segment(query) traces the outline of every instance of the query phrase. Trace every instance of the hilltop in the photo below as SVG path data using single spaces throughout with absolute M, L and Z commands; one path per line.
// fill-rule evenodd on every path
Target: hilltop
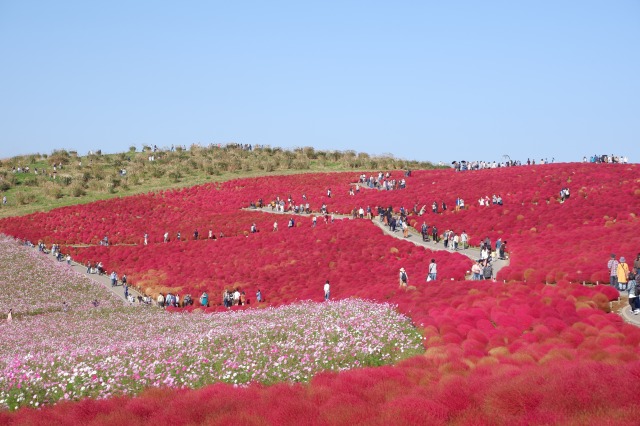
M 166 189 L 187 187 L 208 182 L 220 182 L 235 178 L 268 175 L 283 175 L 310 172 L 332 172 L 354 170 L 403 169 L 430 169 L 438 168 L 429 162 L 398 159 L 391 155 L 376 156 L 352 151 L 323 151 L 308 147 L 289 150 L 280 148 L 260 147 L 250 149 L 242 145 L 208 146 L 193 145 L 188 149 L 181 148 L 158 150 L 146 145 L 139 152 L 133 145 L 128 152 L 103 155 L 101 151 L 91 152 L 83 156 L 74 151 L 57 150 L 49 154 L 34 154 L 14 157 L 0 161 L 0 194 L 7 197 L 7 204 L 0 208 L 0 217 L 18 216 L 38 211 L 46 211 L 54 208 Z

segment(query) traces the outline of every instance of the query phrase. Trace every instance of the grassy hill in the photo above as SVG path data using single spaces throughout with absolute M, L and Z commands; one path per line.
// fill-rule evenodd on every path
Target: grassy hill
M 207 182 L 223 181 L 235 178 L 279 174 L 357 170 L 422 169 L 437 168 L 431 163 L 399 159 L 390 155 L 374 156 L 353 151 L 318 151 L 311 147 L 299 148 L 293 150 L 265 147 L 249 150 L 241 146 L 207 147 L 193 145 L 188 149 L 162 150 L 154 151 L 146 145 L 141 152 L 132 147 L 127 153 L 105 154 L 98 152 L 83 156 L 74 151 L 58 150 L 49 154 L 37 154 L 14 157 L 0 161 L 0 193 L 7 198 L 7 204 L 0 207 L 0 217 L 18 216 L 38 211 L 45 211 L 58 207 L 170 188 L 186 187 Z

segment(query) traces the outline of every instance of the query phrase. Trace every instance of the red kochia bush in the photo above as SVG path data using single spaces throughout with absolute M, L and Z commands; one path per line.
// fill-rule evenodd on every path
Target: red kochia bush
M 3 415 L 3 422 L 35 424 L 59 420 L 63 423 L 147 423 L 162 420 L 175 424 L 230 422 L 234 423 L 311 424 L 359 423 L 374 424 L 414 424 L 417 416 L 425 417 L 432 424 L 473 421 L 477 424 L 550 423 L 580 422 L 584 417 L 604 419 L 603 412 L 617 420 L 635 404 L 632 398 L 611 400 L 608 396 L 640 388 L 628 374 L 640 370 L 640 355 L 637 349 L 640 329 L 620 322 L 619 317 L 596 309 L 583 307 L 579 299 L 591 300 L 602 294 L 597 290 L 571 284 L 551 286 L 516 283 L 466 282 L 456 281 L 420 286 L 414 291 L 391 291 L 388 296 L 402 311 L 412 315 L 417 326 L 424 330 L 426 353 L 393 366 L 320 374 L 307 385 L 250 386 L 245 389 L 218 384 L 194 391 L 151 390 L 136 398 L 118 398 L 106 401 L 85 400 L 78 404 L 66 403 L 36 411 L 25 410 Z
M 323 297 L 322 286 L 327 279 L 331 281 L 333 298 L 345 298 L 354 296 L 371 299 L 385 300 L 397 291 L 399 269 L 404 266 L 409 274 L 409 285 L 424 287 L 430 259 L 436 257 L 439 268 L 439 280 L 449 286 L 452 278 L 458 281 L 464 279 L 469 260 L 460 254 L 443 252 L 435 253 L 407 242 L 387 237 L 376 227 L 367 221 L 345 220 L 326 225 L 322 223 L 313 228 L 309 218 L 301 218 L 299 228 L 253 234 L 247 237 L 225 238 L 215 241 L 206 240 L 183 243 L 156 244 L 144 246 L 93 247 L 74 250 L 74 258 L 81 263 L 102 261 L 108 270 L 115 270 L 128 276 L 130 282 L 153 295 L 171 289 L 184 293 L 199 294 L 207 290 L 213 303 L 220 303 L 223 288 L 240 287 L 251 297 L 259 287 L 271 305 L 309 299 L 321 301 Z
M 149 391 L 136 398 L 129 399 L 117 398 L 105 401 L 89 400 L 74 404 L 66 403 L 37 410 L 24 409 L 12 414 L 4 414 L 2 419 L 5 424 L 144 424 L 169 421 L 175 425 L 188 424 L 346 424 L 401 425 L 424 424 L 554 424 L 581 423 L 586 418 L 599 424 L 620 424 L 626 422 L 636 403 L 631 397 L 613 401 L 609 392 L 619 395 L 638 391 L 638 386 L 625 379 L 628 370 L 638 369 L 640 364 L 614 366 L 593 361 L 563 362 L 533 367 L 477 368 L 464 377 L 454 376 L 431 383 L 428 377 L 438 372 L 426 363 L 416 370 L 403 364 L 394 369 L 382 369 L 382 375 L 375 375 L 373 369 L 351 371 L 312 381 L 310 385 L 278 385 L 266 388 L 257 386 L 242 389 L 224 385 L 215 385 L 195 391 Z M 364 374 L 374 374 L 375 379 L 365 386 L 357 380 Z M 398 390 L 380 400 L 380 387 Z M 356 385 L 343 387 L 351 378 Z M 421 379 L 429 385 L 421 387 Z
M 497 238 L 508 241 L 512 264 L 500 272 L 499 279 L 554 283 L 564 279 L 575 282 L 608 282 L 607 259 L 611 252 L 633 260 L 640 244 L 637 235 L 640 187 L 637 165 L 571 163 L 503 168 L 457 173 L 451 170 L 413 171 L 405 190 L 385 191 L 363 189 L 355 196 L 348 196 L 349 184 L 357 179 L 357 173 L 330 173 L 239 179 L 217 185 L 211 184 L 57 209 L 50 212 L 0 220 L 0 231 L 22 238 L 49 243 L 78 244 L 95 244 L 107 234 L 113 243 L 140 244 L 144 233 L 149 233 L 150 243 L 159 242 L 166 231 L 174 238 L 178 230 L 188 240 L 197 227 L 203 237 L 209 229 L 229 235 L 238 235 L 248 231 L 251 223 L 256 222 L 262 231 L 269 230 L 274 219 L 250 213 L 237 213 L 239 209 L 260 198 L 267 202 L 278 197 L 286 200 L 290 195 L 296 204 L 308 202 L 316 212 L 324 202 L 331 211 L 346 213 L 360 207 L 393 206 L 396 212 L 401 205 L 409 210 L 427 205 L 427 213 L 421 217 L 410 215 L 410 223 L 419 227 L 423 221 L 438 226 L 441 232 L 448 228 L 457 232 L 466 231 L 475 245 L 488 235 L 494 243 Z M 502 195 L 504 206 L 480 207 L 476 200 L 482 196 Z M 450 208 L 443 214 L 434 215 L 429 211 L 432 201 L 447 202 Z M 572 190 L 572 197 L 563 204 L 558 202 L 558 191 L 567 186 Z M 465 199 L 467 209 L 456 213 L 453 208 L 457 196 Z M 392 178 L 402 179 L 402 172 L 392 172 Z M 326 188 L 333 188 L 332 198 L 326 196 Z
M 137 424 L 160 423 L 255 424 L 582 424 L 631 423 L 636 400 L 619 395 L 635 395 L 638 385 L 640 330 L 607 311 L 617 292 L 606 285 L 588 289 L 571 281 L 608 281 L 606 262 L 611 251 L 631 261 L 638 250 L 636 215 L 640 201 L 636 165 L 557 164 L 462 173 L 450 171 L 416 171 L 407 181 L 407 189 L 395 191 L 362 190 L 353 197 L 346 191 L 355 174 L 324 174 L 235 180 L 216 187 L 209 185 L 118 200 L 0 221 L 0 229 L 17 236 L 69 243 L 94 242 L 106 228 L 118 230 L 112 240 L 132 238 L 137 246 L 92 247 L 75 250 L 77 260 L 99 260 L 151 291 L 168 288 L 196 294 L 206 288 L 215 303 L 223 287 L 261 288 L 270 305 L 322 297 L 322 282 L 330 278 L 334 298 L 360 297 L 390 302 L 411 317 L 424 336 L 425 354 L 392 366 L 318 375 L 307 385 L 250 386 L 243 389 L 218 384 L 198 390 L 149 390 L 139 397 L 63 404 L 51 407 L 0 414 L 0 423 Z M 405 207 L 445 200 L 452 208 L 456 195 L 465 198 L 468 210 L 410 218 L 418 225 L 424 220 L 440 229 L 467 230 L 474 245 L 486 236 L 510 241 L 511 264 L 499 276 L 514 282 L 465 282 L 461 278 L 469 263 L 462 255 L 430 252 L 387 237 L 366 221 L 348 221 L 311 228 L 309 219 L 300 219 L 296 229 L 285 229 L 282 215 L 281 231 L 209 241 L 140 244 L 141 230 L 150 224 L 160 233 L 174 226 L 188 237 L 197 223 L 202 236 L 209 221 L 241 234 L 254 221 L 270 229 L 271 215 L 262 220 L 254 213 L 238 213 L 238 208 L 258 199 L 293 196 L 299 204 L 303 192 L 315 210 L 325 201 L 331 211 L 347 212 L 359 205 Z M 438 258 L 440 279 L 434 283 L 423 282 L 430 257 Z M 478 207 L 475 198 L 501 193 L 505 206 Z M 403 265 L 415 290 L 398 291 L 397 271 Z M 562 205 L 555 199 L 558 190 L 569 185 L 573 196 Z M 335 196 L 327 200 L 326 188 L 331 187 Z

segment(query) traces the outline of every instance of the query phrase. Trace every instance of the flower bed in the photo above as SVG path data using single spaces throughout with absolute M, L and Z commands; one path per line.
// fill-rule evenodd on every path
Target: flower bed
M 267 384 L 284 381 L 307 381 L 320 371 L 341 371 L 357 367 L 389 364 L 422 352 L 422 338 L 407 318 L 398 314 L 389 304 L 377 304 L 360 300 L 321 303 L 300 303 L 279 308 L 212 314 L 172 315 L 158 309 L 100 309 L 43 315 L 0 325 L 3 341 L 0 351 L 0 406 L 11 409 L 24 405 L 32 406 L 85 397 L 102 398 L 124 394 L 135 394 L 148 387 L 197 387 L 218 382 L 241 384 L 256 382 Z
M 22 317 L 7 326 L 7 377 L 28 386 L 15 394 L 21 405 L 64 398 L 59 381 L 38 378 L 33 371 L 74 373 L 93 386 L 68 395 L 70 399 L 85 395 L 102 396 L 138 391 L 145 386 L 172 388 L 144 391 L 141 397 L 67 403 L 39 410 L 0 414 L 0 423 L 146 423 L 154 421 L 176 424 L 202 423 L 345 424 L 567 424 L 627 422 L 635 407 L 633 399 L 611 397 L 634 391 L 634 372 L 640 368 L 640 331 L 608 311 L 618 293 L 609 286 L 585 287 L 568 281 L 607 281 L 606 261 L 611 251 L 632 261 L 640 241 L 635 237 L 640 194 L 636 165 L 554 165 L 460 173 L 450 171 L 414 172 L 405 191 L 363 190 L 351 197 L 346 190 L 353 174 L 325 174 L 241 180 L 140 197 L 149 209 L 148 223 L 164 216 L 175 216 L 177 226 L 190 228 L 210 205 L 223 223 L 249 201 L 306 193 L 314 208 L 327 201 L 330 209 L 346 212 L 359 205 L 406 206 L 445 199 L 451 208 L 457 194 L 466 199 L 469 210 L 411 218 L 418 227 L 422 219 L 443 229 L 466 230 L 475 244 L 486 235 L 509 240 L 511 264 L 500 273 L 509 283 L 462 281 L 470 261 L 459 254 L 436 253 L 387 237 L 367 221 L 343 221 L 311 227 L 310 219 L 299 219 L 295 228 L 261 233 L 218 240 L 129 246 L 74 248 L 78 260 L 102 261 L 151 293 L 165 290 L 198 293 L 206 289 L 215 304 L 223 288 L 240 287 L 251 296 L 260 287 L 270 306 L 293 304 L 304 299 L 321 300 L 324 280 L 330 279 L 332 297 L 337 299 L 346 316 L 361 299 L 393 303 L 401 314 L 409 316 L 421 334 L 424 353 L 391 366 L 317 374 L 324 366 L 307 375 L 287 364 L 257 381 L 264 383 L 312 379 L 308 384 L 252 384 L 244 388 L 221 383 L 191 392 L 174 388 L 204 385 L 187 365 L 210 359 L 210 348 L 220 344 L 234 348 L 239 335 L 249 335 L 270 322 L 262 316 L 257 325 L 236 325 L 232 339 L 198 342 L 210 317 L 198 312 L 189 315 L 158 313 L 159 320 L 121 309 L 87 310 Z M 120 235 L 138 238 L 140 230 L 125 210 L 126 200 L 80 208 L 72 214 L 63 209 L 48 213 L 54 220 L 42 228 L 34 218 L 0 222 L 0 227 L 53 239 L 78 232 L 105 222 L 122 230 Z M 40 359 L 22 376 L 10 367 L 28 365 L 29 357 L 21 349 L 64 327 L 75 331 L 61 340 L 69 350 L 64 353 L 51 342 L 39 343 L 38 351 L 91 358 L 91 348 L 107 348 L 117 370 L 112 374 L 106 361 L 98 369 L 73 371 L 61 365 L 52 371 Z M 212 372 L 211 381 L 246 382 L 256 370 L 239 360 L 216 371 L 240 370 L 233 378 Z M 471 201 L 480 194 L 490 195 L 500 192 L 506 205 L 480 208 Z M 424 281 L 430 257 L 438 258 L 439 280 L 432 284 Z M 409 273 L 409 292 L 398 289 L 398 270 L 402 265 Z M 573 196 L 563 204 L 554 199 L 562 186 L 571 186 Z M 92 341 L 90 331 L 101 337 L 103 328 L 117 329 L 113 337 Z M 306 319 L 289 314 L 295 320 L 279 319 L 282 329 Z M 137 341 L 126 324 L 144 331 Z M 174 344 L 186 332 L 189 344 Z M 123 213 L 115 219 L 104 215 L 110 211 Z M 52 383 L 48 396 L 40 384 Z M 334 191 L 330 200 L 324 195 L 328 186 Z M 238 318 L 235 311 L 218 318 Z M 245 228 L 243 218 L 231 227 Z M 366 316 L 358 316 L 353 325 L 366 321 Z M 267 230 L 275 218 L 265 218 Z M 253 301 L 248 307 L 266 307 Z M 32 338 L 19 337 L 26 330 Z
M 89 396 L 103 397 L 137 392 L 147 386 L 166 388 L 197 387 L 210 382 L 244 383 L 250 381 L 305 381 L 313 376 L 308 385 L 254 385 L 239 388 L 220 384 L 189 392 L 182 390 L 146 390 L 139 398 L 69 403 L 35 411 L 21 410 L 14 414 L 0 413 L 2 423 L 23 422 L 42 424 L 56 420 L 66 423 L 118 422 L 118 417 L 134 424 L 157 420 L 181 424 L 237 420 L 237 409 L 247 422 L 294 423 L 307 419 L 314 424 L 350 422 L 376 424 L 448 423 L 505 424 L 522 421 L 524 416 L 529 424 L 578 422 L 586 415 L 591 422 L 618 419 L 634 405 L 630 402 L 609 399 L 610 393 L 628 389 L 629 372 L 640 367 L 640 329 L 623 323 L 618 315 L 608 314 L 608 298 L 597 290 L 569 284 L 555 286 L 470 282 L 456 282 L 450 285 L 424 287 L 392 296 L 403 312 L 410 312 L 422 333 L 426 352 L 392 366 L 341 371 L 344 366 L 363 366 L 374 348 L 386 347 L 401 358 L 416 351 L 417 335 L 408 328 L 408 346 L 387 343 L 409 325 L 386 307 L 350 298 L 339 302 L 294 305 L 282 308 L 209 315 L 195 313 L 190 315 L 170 314 L 154 309 L 105 309 L 43 315 L 0 325 L 6 344 L 3 348 L 4 405 L 30 405 Z M 333 365 L 338 372 L 315 374 Z M 313 363 L 318 369 L 306 370 Z
M 44 254 L 17 244 L 15 240 L 5 237 L 0 237 L 0 308 L 0 312 L 5 313 L 12 308 L 14 317 L 33 315 L 70 309 L 76 310 L 93 308 L 91 301 L 96 300 L 100 301 L 101 306 L 110 307 L 122 306 L 122 302 L 111 293 L 88 278 L 74 273 L 65 262 L 58 262 Z
M 107 269 L 126 273 L 132 284 L 154 297 L 160 292 L 191 293 L 194 299 L 206 290 L 213 305 L 222 304 L 222 289 L 239 288 L 247 293 L 251 300 L 259 288 L 270 305 L 309 299 L 321 301 L 324 294 L 322 288 L 326 279 L 330 281 L 334 297 L 345 298 L 356 296 L 370 299 L 385 300 L 398 289 L 398 275 L 400 267 L 406 268 L 409 274 L 409 286 L 424 286 L 430 260 L 436 257 L 440 273 L 438 282 L 464 279 L 470 259 L 458 253 L 439 252 L 435 253 L 407 242 L 387 237 L 378 227 L 366 221 L 340 220 L 330 224 L 319 223 L 314 229 L 308 217 L 296 228 L 251 235 L 247 238 L 227 238 L 216 241 L 208 241 L 128 247 L 93 247 L 74 250 L 74 257 L 79 261 L 102 261 Z
M 77 244 L 95 244 L 107 234 L 114 244 L 142 244 L 143 234 L 148 233 L 150 243 L 161 243 L 163 233 L 169 232 L 172 240 L 179 230 L 184 238 L 191 241 L 194 229 L 198 229 L 203 239 L 211 228 L 216 235 L 245 235 L 254 221 L 262 232 L 269 231 L 275 219 L 255 212 L 240 212 L 239 209 L 260 198 L 267 202 L 278 196 L 286 200 L 290 195 L 298 205 L 305 194 L 312 209 L 316 211 L 326 202 L 329 210 L 347 213 L 358 207 L 393 206 L 397 212 L 400 206 L 410 209 L 427 205 L 427 213 L 422 217 L 410 215 L 410 224 L 418 229 L 424 220 L 443 232 L 447 227 L 457 232 L 464 230 L 470 235 L 470 243 L 476 245 L 488 235 L 494 243 L 497 238 L 508 241 L 509 251 L 516 264 L 500 273 L 500 279 L 554 282 L 562 280 L 600 282 L 608 280 L 605 261 L 611 251 L 630 260 L 636 257 L 638 243 L 631 229 L 639 224 L 637 214 L 640 209 L 640 185 L 637 165 L 551 164 L 455 173 L 451 170 L 415 171 L 407 179 L 407 189 L 390 191 L 363 189 L 355 196 L 348 195 L 349 184 L 357 179 L 355 173 L 334 173 L 279 176 L 234 180 L 217 185 L 213 184 L 69 207 L 23 217 L 0 220 L 0 230 L 13 236 L 50 243 Z M 502 195 L 504 206 L 480 207 L 476 201 L 480 196 Z M 449 207 L 446 213 L 434 215 L 429 211 L 432 201 L 446 201 Z M 571 188 L 572 197 L 565 203 L 558 202 L 558 191 L 565 186 Z M 454 212 L 455 199 L 459 196 L 466 200 L 467 209 Z M 399 180 L 403 173 L 396 171 L 391 176 Z M 332 198 L 326 196 L 327 188 L 332 188 Z M 281 216 L 281 229 L 286 219 Z

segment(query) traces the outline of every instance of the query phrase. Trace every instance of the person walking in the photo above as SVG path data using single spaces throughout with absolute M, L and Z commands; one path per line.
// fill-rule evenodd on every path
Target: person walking
M 428 241 L 428 234 L 427 229 L 428 231 L 428 225 L 423 220 L 423 223 L 421 227 L 421 233 L 423 242 L 424 241 Z
M 206 307 L 208 307 L 208 294 L 205 292 L 203 292 L 200 298 L 200 302 L 201 306 Z
M 472 276 L 472 280 L 479 280 L 481 279 L 482 269 L 479 262 L 475 261 L 471 268 Z
M 327 301 L 329 300 L 330 296 L 330 287 L 329 280 L 327 280 L 324 285 L 324 300 Z
M 607 266 L 610 271 L 610 285 L 616 288 L 618 287 L 618 286 L 617 277 L 618 279 L 617 271 L 619 262 L 616 259 L 616 255 L 611 253 L 611 257 L 607 264 Z
M 637 286 L 635 269 L 629 273 L 629 277 L 627 289 L 628 289 L 628 298 L 631 311 L 635 315 L 640 314 L 640 297 L 638 297 L 640 293 Z
M 435 281 L 437 278 L 437 265 L 435 259 L 431 259 L 431 262 L 429 266 L 428 273 L 427 281 Z
M 400 268 L 399 277 L 399 288 L 404 288 L 405 290 L 407 289 L 408 281 L 408 276 L 405 269 L 404 268 Z
M 482 270 L 484 272 L 482 272 L 484 280 L 489 280 L 493 278 L 493 268 L 489 260 L 487 260 Z

